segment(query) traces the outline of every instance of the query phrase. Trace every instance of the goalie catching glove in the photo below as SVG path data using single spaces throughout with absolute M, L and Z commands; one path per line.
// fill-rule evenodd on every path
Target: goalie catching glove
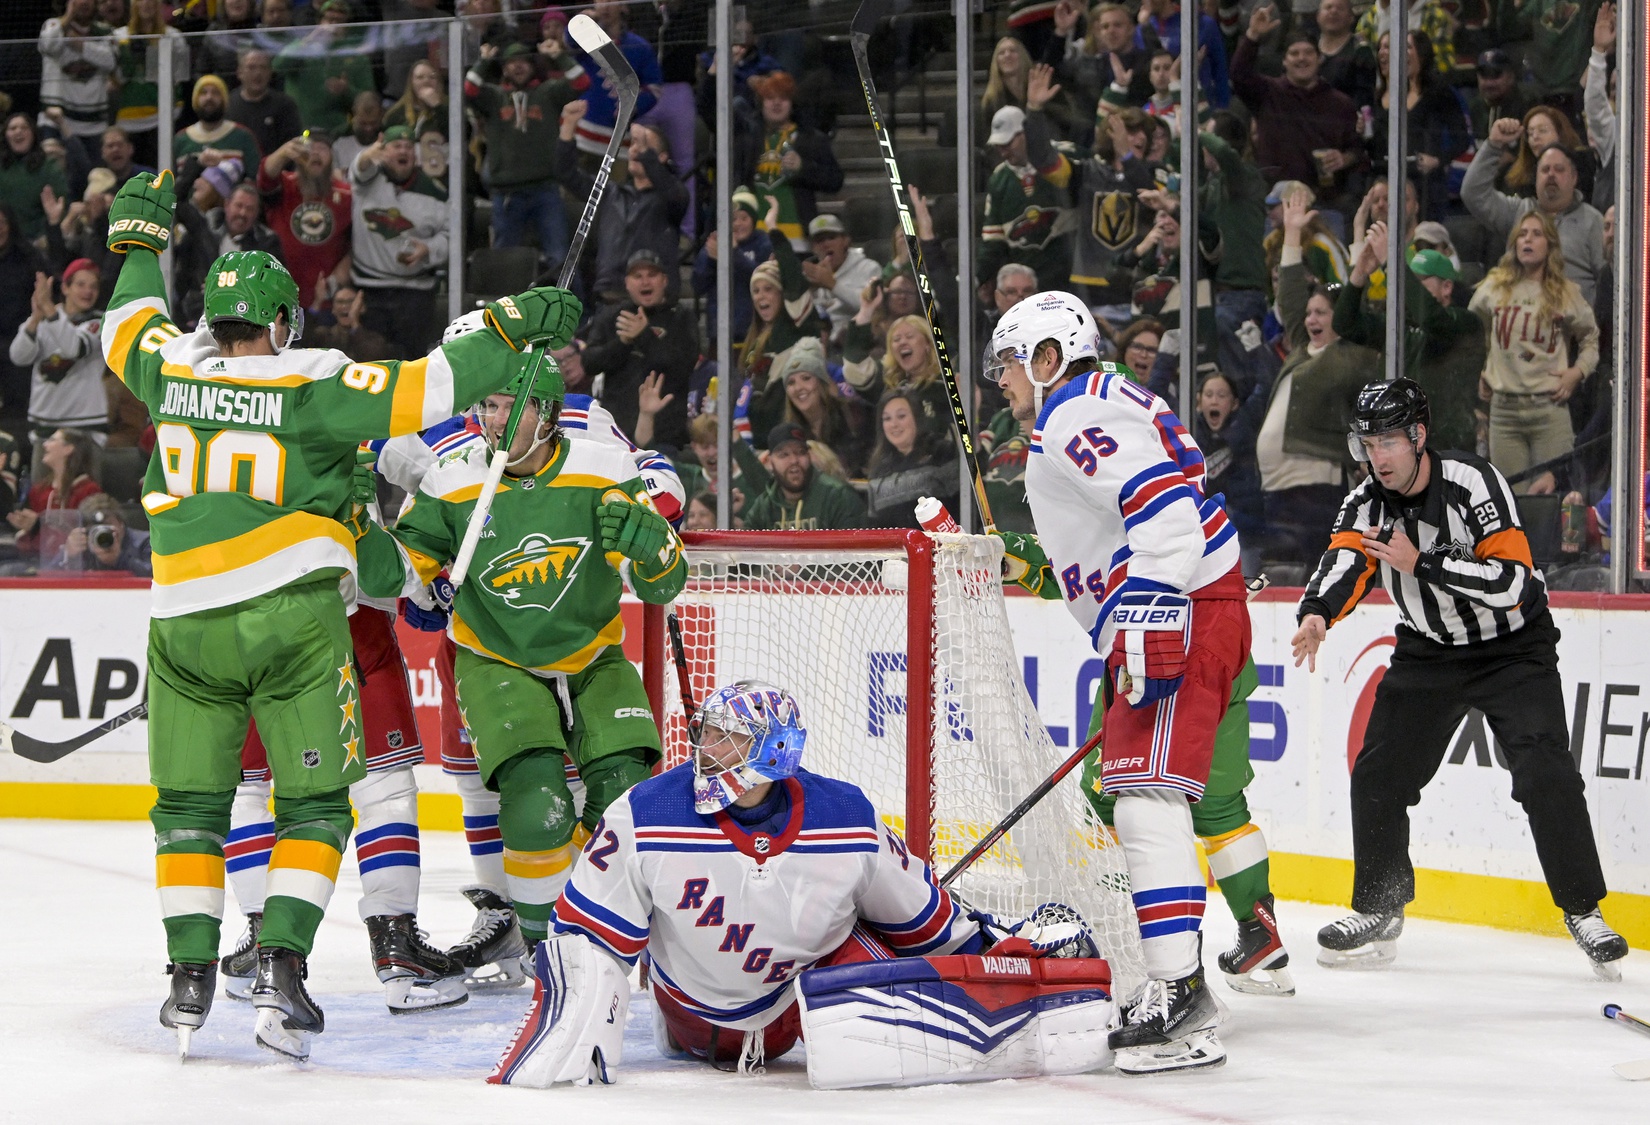
M 603 551 L 619 553 L 635 562 L 652 567 L 669 568 L 681 546 L 668 522 L 650 506 L 625 499 L 605 501 L 598 509 Z
M 1181 687 L 1187 664 L 1186 644 L 1191 622 L 1191 601 L 1186 595 L 1169 593 L 1124 593 L 1110 616 L 1115 629 L 1108 665 L 1115 670 L 1116 693 L 1137 708 L 1170 696 Z
M 125 254 L 134 246 L 145 248 L 159 255 L 167 249 L 172 233 L 176 201 L 173 176 L 168 169 L 152 175 L 139 174 L 130 178 L 122 185 L 109 207 L 106 245 L 111 252 Z
M 568 345 L 582 316 L 583 309 L 581 300 L 569 291 L 551 286 L 532 289 L 517 295 L 489 302 L 484 306 L 484 320 L 516 351 L 521 352 L 536 344 L 547 343 L 549 347 L 558 349 Z

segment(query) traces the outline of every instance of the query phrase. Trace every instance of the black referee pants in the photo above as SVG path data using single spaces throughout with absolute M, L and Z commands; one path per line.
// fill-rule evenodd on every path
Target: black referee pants
M 1409 811 L 1439 768 L 1451 738 L 1470 707 L 1482 710 L 1512 773 L 1512 795 L 1525 809 L 1541 866 L 1555 903 L 1568 914 L 1592 910 L 1606 892 L 1579 771 L 1570 753 L 1556 655 L 1559 632 L 1545 612 L 1513 635 L 1459 648 L 1437 644 L 1401 629 L 1394 657 L 1378 687 L 1363 746 L 1350 777 L 1355 870 L 1352 909 L 1363 913 L 1396 911 L 1414 899 L 1414 872 L 1409 856 Z

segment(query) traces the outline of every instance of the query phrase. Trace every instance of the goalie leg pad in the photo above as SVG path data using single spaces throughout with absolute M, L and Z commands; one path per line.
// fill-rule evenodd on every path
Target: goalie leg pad
M 362 921 L 374 916 L 416 914 L 420 882 L 420 846 L 417 822 L 417 788 L 411 764 L 383 771 L 373 772 L 350 786 L 350 796 L 357 812 L 355 847 L 362 887 L 359 909 Z
M 1112 1064 L 1106 1028 L 1115 1015 L 1109 965 L 1102 959 L 1042 959 L 995 956 L 949 956 L 903 959 L 807 970 L 797 980 L 810 1083 L 821 1090 L 883 1085 L 905 1086 L 1090 1072 Z
M 534 956 L 535 979 L 532 1000 L 503 1056 L 487 1079 L 489 1083 L 545 1088 L 560 1081 L 580 1085 L 612 1082 L 609 1068 L 621 1062 L 623 1037 L 630 996 L 627 967 L 579 934 L 563 934 L 539 943 Z

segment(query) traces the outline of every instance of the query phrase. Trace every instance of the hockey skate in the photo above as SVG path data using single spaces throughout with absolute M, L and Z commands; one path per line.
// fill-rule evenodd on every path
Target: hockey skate
M 252 912 L 246 916 L 247 928 L 238 947 L 219 962 L 219 972 L 224 980 L 225 996 L 241 1001 L 251 1001 L 250 993 L 257 966 L 257 943 L 263 916 L 261 912 Z
M 162 1026 L 176 1030 L 178 1039 L 178 1053 L 180 1062 L 187 1058 L 193 1031 L 203 1026 L 212 1005 L 217 973 L 217 965 L 176 963 L 168 965 L 166 970 L 171 978 L 170 996 L 160 1010 L 159 1019 Z
M 449 955 L 429 945 L 417 927 L 414 914 L 372 916 L 367 919 L 372 960 L 379 980 L 385 985 L 387 1006 L 392 1014 L 407 1014 L 455 1006 L 466 1002 L 470 998 L 462 980 L 464 967 Z
M 1364 969 L 1385 967 L 1393 962 L 1396 956 L 1396 942 L 1403 930 L 1403 914 L 1401 910 L 1391 913 L 1356 913 L 1322 928 L 1318 935 L 1319 949 L 1316 961 L 1324 967 Z
M 307 993 L 303 983 L 307 975 L 307 962 L 303 956 L 289 949 L 259 947 L 257 972 L 251 991 L 251 1000 L 258 1013 L 255 1035 L 256 1041 L 261 1047 L 304 1062 L 309 1056 L 313 1036 L 324 1031 L 324 1014 Z
M 461 891 L 477 908 L 477 916 L 470 932 L 448 951 L 448 955 L 466 970 L 463 982 L 468 988 L 482 990 L 499 989 L 519 986 L 532 973 L 531 962 L 510 902 L 485 887 L 469 887 Z
M 1289 958 L 1279 935 L 1273 908 L 1273 896 L 1269 894 L 1254 903 L 1254 919 L 1239 922 L 1236 943 L 1232 950 L 1217 955 L 1217 962 L 1230 987 L 1239 993 L 1270 996 L 1294 996 L 1295 988 L 1288 966 Z
M 1595 908 L 1584 914 L 1564 914 L 1564 921 L 1567 929 L 1577 944 L 1590 959 L 1595 976 L 1602 981 L 1619 982 L 1622 978 L 1618 963 L 1628 952 L 1628 943 L 1603 921 L 1599 908 Z
M 1108 1044 L 1115 1054 L 1114 1064 L 1120 1073 L 1134 1076 L 1180 1070 L 1212 1068 L 1225 1064 L 1226 1053 L 1214 1031 L 1227 1015 L 1224 1006 L 1208 988 L 1202 968 L 1176 980 L 1149 979 L 1135 1002 L 1120 1013 L 1122 1025 L 1109 1033 Z

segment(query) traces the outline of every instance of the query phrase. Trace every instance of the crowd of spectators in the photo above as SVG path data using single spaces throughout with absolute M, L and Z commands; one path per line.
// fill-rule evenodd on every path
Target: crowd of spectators
M 384 0 L 61 0 L 38 32 L 40 85 L 6 117 L 0 160 L 0 443 L 14 539 L 7 567 L 141 570 L 142 519 L 127 474 L 96 507 L 100 464 L 145 456 L 153 438 L 141 409 L 102 366 L 96 335 L 120 262 L 103 250 L 109 202 L 125 180 L 159 165 L 159 117 L 175 106 L 170 162 L 178 185 L 174 315 L 192 327 L 209 263 L 227 249 L 268 250 L 293 270 L 306 311 L 306 345 L 335 347 L 357 361 L 422 355 L 440 335 L 451 262 L 485 251 L 464 296 L 487 295 L 487 269 L 524 254 L 529 278 L 555 278 L 616 118 L 613 93 L 566 32 L 570 16 L 588 10 L 631 60 L 643 91 L 576 278 L 588 318 L 559 359 L 571 391 L 597 396 L 634 440 L 675 458 L 688 490 L 687 527 L 713 525 L 718 472 L 732 470 L 737 525 L 754 528 L 912 527 L 919 495 L 958 504 L 960 468 L 946 386 L 903 237 L 853 222 L 853 164 L 838 154 L 859 96 L 830 40 L 852 5 L 825 0 L 752 6 L 734 29 L 732 184 L 714 182 L 717 87 L 708 0 L 552 5 L 530 0 Z M 1355 388 L 1385 370 L 1389 191 L 1404 190 L 1405 369 L 1433 398 L 1433 445 L 1479 452 L 1511 476 L 1520 493 L 1597 500 L 1608 482 L 1616 5 L 1605 0 L 1416 0 L 1407 8 L 1407 167 L 1387 168 L 1391 13 L 1388 0 L 1204 3 L 1193 105 L 1184 105 L 1178 0 L 1004 0 L 986 6 L 975 118 L 976 214 L 957 215 L 953 182 L 910 186 L 911 215 L 945 330 L 968 317 L 982 342 L 1006 308 L 1041 289 L 1069 289 L 1089 304 L 1115 358 L 1189 417 L 1244 544 L 1246 569 L 1300 567 L 1321 552 L 1331 513 L 1357 477 L 1343 437 Z M 1029 441 L 992 386 L 977 386 L 969 407 L 998 525 L 1029 529 L 1022 481 Z M 715 278 L 724 254 L 733 262 L 733 466 L 717 466 Z M 1198 323 L 1195 401 L 1178 404 L 1182 311 L 1190 302 Z M 1181 293 L 1182 201 L 1195 182 L 1198 286 Z M 957 238 L 972 241 L 974 307 L 955 309 Z M 42 526 L 119 527 L 118 548 L 81 535 L 44 547 Z M 897 33 L 892 74 L 920 83 L 918 45 Z M 464 72 L 448 75 L 448 20 L 462 18 Z M 1180 168 L 1180 134 L 1195 127 L 1199 167 Z M 462 97 L 463 136 L 450 136 L 449 88 Z M 731 198 L 732 230 L 714 229 L 718 194 Z M 165 52 L 176 89 L 158 85 Z

